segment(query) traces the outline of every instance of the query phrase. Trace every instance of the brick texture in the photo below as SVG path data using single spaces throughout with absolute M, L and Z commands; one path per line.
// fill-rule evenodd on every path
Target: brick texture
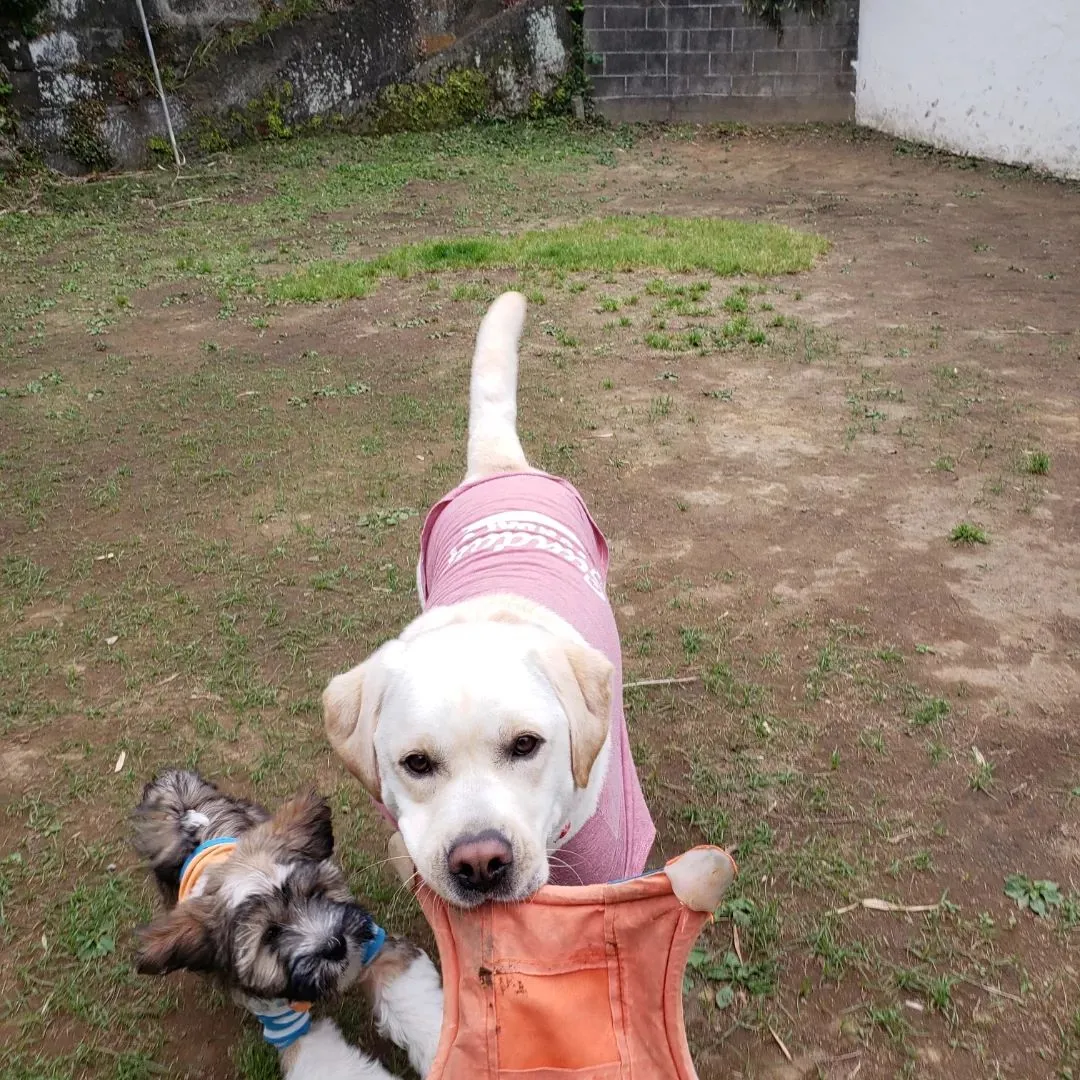
M 858 39 L 858 0 L 834 0 L 831 13 L 821 21 L 788 15 L 782 39 L 745 15 L 739 0 L 586 0 L 584 25 L 590 73 L 599 112 L 613 120 L 783 121 L 844 120 L 853 117 L 854 73 L 852 67 Z

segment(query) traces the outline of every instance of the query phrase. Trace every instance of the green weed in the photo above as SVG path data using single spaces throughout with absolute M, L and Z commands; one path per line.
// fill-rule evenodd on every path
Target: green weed
M 1061 907 L 1063 899 L 1058 883 L 1048 880 L 1034 880 L 1022 874 L 1014 873 L 1007 877 L 1005 883 L 1005 895 L 1012 899 L 1021 910 L 1028 910 L 1038 917 L 1048 918 L 1053 908 Z
M 949 538 L 953 543 L 978 544 L 984 545 L 989 543 L 989 539 L 985 531 L 980 527 L 967 522 L 961 522 L 952 529 Z

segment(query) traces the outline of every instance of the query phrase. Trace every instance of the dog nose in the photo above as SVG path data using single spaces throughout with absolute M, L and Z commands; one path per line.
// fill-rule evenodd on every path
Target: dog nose
M 459 839 L 450 850 L 448 857 L 448 869 L 459 884 L 469 891 L 484 893 L 495 889 L 505 878 L 513 862 L 513 854 L 509 841 L 501 834 L 492 829 L 477 835 Z
M 333 963 L 339 963 L 347 957 L 347 944 L 344 936 L 335 936 L 327 941 L 320 951 L 319 955 L 322 960 Z

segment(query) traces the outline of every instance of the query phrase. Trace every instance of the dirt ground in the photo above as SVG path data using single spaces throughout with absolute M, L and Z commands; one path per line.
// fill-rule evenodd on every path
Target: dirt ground
M 347 870 L 393 927 L 423 934 L 417 914 L 379 867 L 385 837 L 355 787 L 331 759 L 318 726 L 317 695 L 328 677 L 392 634 L 416 609 L 411 577 L 420 519 L 459 475 L 470 340 L 488 298 L 519 283 L 532 297 L 518 406 L 527 450 L 542 467 L 570 476 L 612 543 L 611 594 L 623 640 L 627 681 L 689 679 L 625 692 L 637 763 L 661 831 L 657 857 L 706 839 L 735 849 L 743 874 L 687 977 L 688 1026 L 701 1078 L 1080 1077 L 1080 191 L 1059 183 L 846 131 L 578 135 L 582 153 L 563 162 L 534 149 L 510 162 L 449 152 L 434 177 L 409 178 L 376 202 L 306 210 L 278 226 L 282 240 L 260 251 L 256 278 L 310 254 L 363 255 L 407 240 L 492 227 L 543 227 L 587 214 L 662 213 L 772 221 L 823 234 L 833 248 L 812 271 L 766 282 L 665 274 L 447 275 L 383 283 L 368 298 L 338 304 L 273 306 L 182 261 L 214 227 L 212 220 L 184 232 L 200 205 L 168 207 L 167 266 L 124 292 L 98 281 L 66 291 L 70 254 L 36 247 L 22 263 L 9 256 L 8 277 L 27 294 L 56 301 L 7 315 L 0 405 L 2 599 L 11 614 L 0 654 L 0 932 L 11 960 L 0 968 L 0 1077 L 273 1075 L 241 1018 L 197 982 L 140 980 L 129 968 L 132 926 L 149 911 L 150 893 L 126 843 L 125 816 L 152 771 L 171 760 L 194 766 L 269 803 L 312 778 L 333 795 L 339 843 Z M 214 211 L 243 210 L 276 189 L 270 153 L 244 166 L 244 192 Z M 743 310 L 762 333 L 728 347 L 702 347 L 696 332 Z M 188 196 L 155 191 L 146 231 L 160 228 L 164 202 Z M 296 167 L 323 176 L 335 152 Z M 867 897 L 921 910 L 866 909 Z M 1045 917 L 1017 903 L 1048 896 Z M 77 236 L 93 262 L 92 222 Z

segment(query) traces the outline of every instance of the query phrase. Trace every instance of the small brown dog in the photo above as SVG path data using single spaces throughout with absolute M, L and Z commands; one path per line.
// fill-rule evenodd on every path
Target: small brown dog
M 340 867 L 332 860 L 333 838 L 329 805 L 313 792 L 294 796 L 272 815 L 258 805 L 225 794 L 194 771 L 167 769 L 147 785 L 135 814 L 135 847 L 152 869 L 167 909 L 140 931 L 138 971 L 157 975 L 181 969 L 209 974 L 262 1022 L 265 1039 L 281 1051 L 283 1068 L 289 1080 L 341 1077 L 350 1080 L 393 1080 L 383 1067 L 347 1043 L 330 1020 L 311 1025 L 309 1006 L 340 993 L 358 981 L 370 994 L 379 1031 L 407 1051 L 413 1066 L 423 1077 L 435 1055 L 442 1018 L 442 991 L 438 973 L 427 955 L 406 941 L 388 937 L 353 898 Z

